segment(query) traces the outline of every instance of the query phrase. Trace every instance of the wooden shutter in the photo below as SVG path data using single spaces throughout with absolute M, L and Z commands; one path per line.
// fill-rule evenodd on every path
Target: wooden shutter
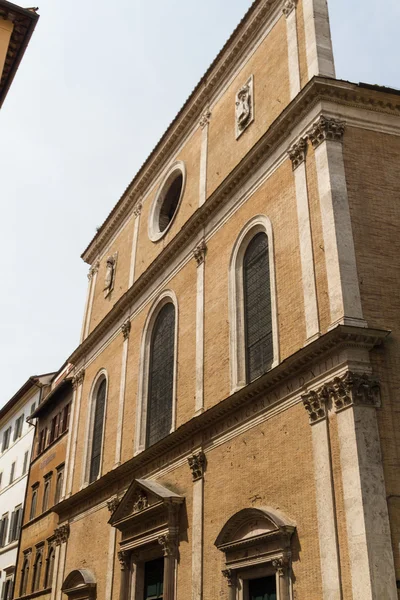
M 89 484 L 97 479 L 100 469 L 100 460 L 101 456 L 103 432 L 106 391 L 106 380 L 103 379 L 98 389 L 96 398 L 94 419 L 93 428 L 92 446 L 90 468 Z
M 266 234 L 260 232 L 252 239 L 245 253 L 243 265 L 244 313 L 246 367 L 247 381 L 250 382 L 262 375 L 270 368 L 273 360 L 272 316 L 271 305 L 270 276 L 268 242 Z
M 161 310 L 154 325 L 151 339 L 148 394 L 147 417 L 147 446 L 152 445 L 167 435 L 171 431 L 172 417 L 173 387 L 175 340 L 175 309 L 173 303 L 168 303 Z

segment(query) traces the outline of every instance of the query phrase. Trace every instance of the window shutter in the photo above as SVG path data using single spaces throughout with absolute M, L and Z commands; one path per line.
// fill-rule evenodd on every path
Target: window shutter
M 14 529 L 15 525 L 16 513 L 14 510 L 11 515 L 10 526 L 8 539 L 8 543 L 10 543 L 16 539 L 15 537 L 15 533 Z
M 10 478 L 9 482 L 10 484 L 14 481 L 15 469 L 15 462 L 13 462 L 11 466 Z
M 268 240 L 266 234 L 260 232 L 252 239 L 245 253 L 243 264 L 244 317 L 245 331 L 245 346 L 247 381 L 251 382 L 265 373 L 271 366 L 273 358 L 272 320 Z
M 175 308 L 172 303 L 168 303 L 161 310 L 156 320 L 152 334 L 150 353 L 148 396 L 147 415 L 147 446 L 150 446 L 169 434 L 172 422 L 172 415 L 175 338 Z
M 27 451 L 24 456 L 23 470 L 22 474 L 25 474 L 27 472 L 28 462 L 29 452 Z
M 106 391 L 106 381 L 104 378 L 99 387 L 96 398 L 93 431 L 92 445 L 89 484 L 97 479 L 100 469 L 100 462 L 102 446 L 104 415 Z

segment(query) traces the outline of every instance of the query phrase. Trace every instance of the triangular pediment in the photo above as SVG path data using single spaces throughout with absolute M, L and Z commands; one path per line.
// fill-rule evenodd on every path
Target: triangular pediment
M 163 486 L 151 480 L 139 479 L 135 479 L 128 489 L 110 518 L 109 523 L 114 525 L 134 515 L 137 515 L 149 510 L 156 505 L 175 503 L 179 504 L 185 501 L 183 497 Z

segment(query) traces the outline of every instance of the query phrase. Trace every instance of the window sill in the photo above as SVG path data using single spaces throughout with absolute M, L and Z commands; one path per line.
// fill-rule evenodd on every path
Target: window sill
M 19 596 L 19 598 L 27 599 L 31 598 L 35 598 L 45 594 L 51 593 L 51 587 L 48 587 L 28 594 L 22 595 L 24 596 Z
M 15 540 L 11 542 L 0 548 L 0 555 L 1 555 L 18 547 L 18 540 Z

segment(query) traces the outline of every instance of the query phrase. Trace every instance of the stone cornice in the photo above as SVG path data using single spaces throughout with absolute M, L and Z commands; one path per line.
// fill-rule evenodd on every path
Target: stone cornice
M 168 161 L 183 138 L 193 126 L 199 123 L 202 118 L 204 110 L 209 106 L 210 100 L 220 85 L 230 77 L 246 50 L 253 45 L 259 31 L 265 26 L 277 7 L 282 4 L 282 0 L 255 0 L 250 8 L 202 78 L 158 143 L 138 172 L 91 242 L 81 256 L 86 262 L 91 263 L 105 246 L 117 229 L 138 196 L 142 196 L 149 184 Z
M 95 346 L 112 326 L 116 324 L 129 309 L 131 305 L 168 266 L 182 248 L 190 242 L 194 242 L 198 233 L 208 222 L 222 205 L 229 200 L 232 196 L 254 172 L 267 156 L 288 137 L 296 124 L 317 104 L 325 100 L 348 106 L 352 106 L 371 111 L 384 112 L 400 116 L 400 101 L 395 105 L 393 95 L 361 87 L 357 85 L 321 77 L 313 79 L 281 114 L 262 137 L 218 188 L 185 224 L 179 232 L 126 293 L 116 303 L 111 310 L 67 360 L 75 364 Z
M 81 510 L 83 503 L 99 503 L 104 495 L 106 501 L 110 496 L 110 489 L 118 483 L 128 485 L 139 470 L 148 467 L 161 456 L 165 456 L 170 452 L 199 435 L 203 435 L 209 430 L 217 427 L 226 417 L 231 415 L 233 411 L 255 402 L 270 393 L 280 385 L 287 384 L 288 379 L 306 370 L 308 365 L 342 348 L 356 347 L 369 350 L 381 344 L 390 332 L 386 331 L 346 326 L 338 326 L 297 352 L 260 378 L 236 392 L 205 412 L 185 423 L 167 437 L 103 476 L 97 481 L 56 505 L 53 510 L 59 514 L 63 519 L 70 518 L 74 511 Z M 117 493 L 116 489 L 111 493 Z

